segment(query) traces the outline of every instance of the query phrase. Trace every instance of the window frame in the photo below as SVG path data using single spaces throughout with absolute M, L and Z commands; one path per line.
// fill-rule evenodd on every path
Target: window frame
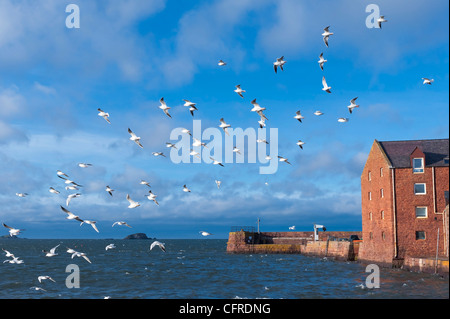
M 428 218 L 428 207 L 426 206 L 416 206 L 415 209 L 415 216 L 416 218 L 420 218 L 423 219 Z M 427 216 L 417 216 L 417 209 L 420 208 L 424 208 L 425 210 L 425 215 Z
M 415 231 L 415 239 L 418 240 L 426 240 L 426 232 L 424 231 Z M 418 233 L 423 233 L 423 238 L 418 238 Z
M 412 163 L 413 173 L 416 174 L 421 174 L 425 172 L 425 162 L 423 157 L 412 158 Z M 421 166 L 420 168 L 416 168 L 415 165 L 415 160 L 420 160 L 421 162 Z
M 414 195 L 426 195 L 427 193 L 426 183 L 414 183 Z M 416 190 L 416 185 L 423 185 L 424 187 L 424 192 L 422 193 L 417 193 Z

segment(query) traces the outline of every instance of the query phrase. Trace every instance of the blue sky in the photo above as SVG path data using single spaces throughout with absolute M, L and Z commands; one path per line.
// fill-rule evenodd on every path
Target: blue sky
M 226 238 L 231 226 L 244 225 L 255 226 L 259 216 L 262 231 L 287 231 L 289 226 L 296 225 L 298 230 L 311 230 L 314 223 L 325 224 L 329 230 L 361 230 L 360 176 L 373 140 L 395 140 L 448 138 L 449 106 L 448 1 L 297 1 L 293 0 L 141 1 L 70 1 L 80 7 L 80 29 L 68 29 L 65 24 L 67 3 L 60 1 L 18 1 L 0 0 L 0 164 L 0 221 L 17 228 L 24 228 L 23 238 L 121 238 L 133 232 L 143 232 L 154 238 L 200 238 L 199 230 L 212 232 L 216 238 Z M 224 167 L 208 164 L 175 164 L 168 158 L 155 158 L 151 152 L 168 151 L 165 146 L 173 129 L 179 127 L 193 128 L 193 119 L 201 120 L 202 128 L 217 127 L 222 117 L 234 127 L 257 128 L 258 124 L 250 102 L 254 98 L 266 108 L 267 128 L 278 128 L 279 153 L 288 158 L 292 166 L 281 162 L 275 175 L 259 175 L 260 163 L 228 164 Z M 59 207 L 72 192 L 64 189 L 64 182 L 55 175 L 60 169 L 84 187 L 79 190 L 82 196 L 71 201 L 69 209 L 82 218 L 96 220 L 100 233 L 95 233 L 90 226 L 67 220 Z M 375 3 L 387 20 L 381 29 L 366 28 L 366 6 Z M 150 182 L 152 191 L 158 195 L 159 207 L 145 198 L 146 186 L 138 185 L 142 178 Z M 274 73 L 272 63 L 282 55 L 287 61 L 283 72 Z M 193 118 L 183 105 L 182 98 L 196 102 L 198 109 Z M 142 138 L 143 150 L 129 140 L 128 126 Z M 321 34 L 328 24 L 333 33 L 328 48 L 324 45 Z M 173 118 L 169 119 L 158 107 L 161 96 L 165 98 Z M 361 106 L 349 115 L 346 105 L 356 96 Z M 140 207 L 130 210 L 125 197 L 127 193 L 140 202 Z M 111 126 L 96 114 L 99 107 L 110 113 Z M 133 228 L 111 228 L 112 222 L 125 219 Z M 246 90 L 244 100 L 232 91 L 238 83 Z M 331 95 L 322 91 L 322 75 L 333 89 Z M 321 51 L 328 61 L 321 71 L 317 63 Z M 292 117 L 300 109 L 305 118 L 301 124 Z M 422 77 L 434 78 L 432 86 L 422 84 Z M 104 191 L 106 184 L 115 189 L 113 198 Z M 92 167 L 83 169 L 76 165 L 80 162 L 93 163 Z M 306 142 L 302 151 L 295 144 L 298 138 Z M 51 185 L 62 192 L 57 195 L 47 192 Z M 337 123 L 338 116 L 351 118 L 348 123 Z M 181 191 L 185 183 L 193 191 L 189 195 Z M 220 58 L 228 63 L 224 68 L 216 65 Z M 30 193 L 26 198 L 16 197 L 17 192 Z M 223 181 L 220 190 L 215 186 L 215 179 Z M 325 112 L 320 118 L 312 114 L 317 110 Z

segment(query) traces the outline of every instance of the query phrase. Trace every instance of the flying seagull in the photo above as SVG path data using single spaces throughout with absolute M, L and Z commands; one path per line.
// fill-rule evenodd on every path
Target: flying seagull
M 434 83 L 434 79 L 424 78 L 422 78 L 423 82 L 423 84 L 426 84 L 431 85 L 432 83 L 433 81 Z
M 4 223 L 1 224 L 4 226 L 4 227 L 9 229 L 9 232 L 11 237 L 13 236 L 17 236 L 20 232 L 21 231 L 25 230 L 23 229 L 16 229 L 7 225 Z
M 297 140 L 299 141 L 295 144 L 297 145 L 301 148 L 299 149 L 303 149 L 303 145 L 306 143 L 300 140 Z
M 72 194 L 68 195 L 67 199 L 66 200 L 66 206 L 69 206 L 69 204 L 71 200 L 71 199 L 81 196 L 81 194 L 79 193 L 75 193 L 77 194 Z
M 66 174 L 59 170 L 57 170 L 57 175 L 61 177 L 65 177 L 68 178 L 70 177 Z
M 186 192 L 190 192 L 192 191 L 188 188 L 187 187 L 185 184 L 183 187 L 183 191 Z
M 210 233 L 205 231 L 199 231 L 199 232 L 201 235 L 207 237 L 205 236 L 209 236 L 214 235 Z
M 328 40 L 329 36 L 333 35 L 335 33 L 330 32 L 329 30 L 330 26 L 326 26 L 328 27 L 324 28 L 324 32 L 322 34 L 324 42 L 328 48 Z
M 290 225 L 289 230 L 295 230 L 296 226 L 291 226 Z
M 52 187 L 50 187 L 49 190 L 49 192 L 56 194 L 59 194 L 60 192 Z
M 181 133 L 188 134 L 191 136 L 192 136 L 191 132 L 189 132 L 191 131 L 185 128 L 182 128 L 181 131 Z
M 92 166 L 92 164 L 86 163 L 78 163 L 78 166 L 82 168 L 86 168 Z
M 96 225 L 96 221 L 85 220 L 81 222 L 80 226 L 84 223 L 91 225 L 94 230 L 98 233 L 99 233 L 99 231 Z
M 196 107 L 196 103 L 193 103 L 188 100 L 184 100 L 182 101 L 186 101 L 185 102 L 184 106 L 189 107 L 189 110 L 192 116 L 194 116 L 194 111 L 198 111 L 198 109 Z
M 98 116 L 100 116 L 104 118 L 110 125 L 111 123 L 109 119 L 108 120 L 109 114 L 109 113 L 104 112 L 102 109 L 98 108 L 99 114 L 98 112 Z
M 284 71 L 283 69 L 283 65 L 287 62 L 284 60 L 284 56 L 281 57 L 276 59 L 276 62 L 273 63 L 274 67 L 275 74 L 276 72 L 277 74 L 277 69 L 279 66 L 281 70 Z
M 344 123 L 349 121 L 349 119 L 347 118 L 338 118 L 338 122 Z
M 244 98 L 243 94 L 241 94 L 246 92 L 246 91 L 240 88 L 242 87 L 239 85 L 234 86 L 237 88 L 233 91 L 236 92 L 240 97 Z
M 160 104 L 162 104 L 158 107 L 163 110 L 166 115 L 171 118 L 172 118 L 168 111 L 170 108 L 170 106 L 169 108 L 164 100 L 164 98 L 163 96 L 160 100 Z
M 200 155 L 201 154 L 191 149 L 189 155 L 191 156 L 195 156 L 199 158 L 201 158 Z
M 41 284 L 42 282 L 42 280 L 49 280 L 53 282 L 57 282 L 49 276 L 38 276 L 38 280 Z
M 78 217 L 80 216 L 78 216 L 74 215 L 74 214 L 62 206 L 60 204 L 60 207 L 64 212 L 68 214 L 69 215 L 65 218 L 71 220 L 76 220 L 82 222 L 84 221 Z
M 48 257 L 52 257 L 58 255 L 56 252 L 56 249 L 61 245 L 59 244 L 56 246 L 49 250 L 51 251 L 42 250 L 46 255 L 44 256 Z
M 65 180 L 65 184 L 72 184 L 72 186 L 76 186 L 81 187 L 83 186 L 78 184 L 77 183 L 62 176 L 58 175 L 58 177 L 64 180 Z
M 126 197 L 126 198 L 129 203 L 130 203 L 128 207 L 129 208 L 131 208 L 129 209 L 135 208 L 140 206 L 140 203 L 138 202 L 133 201 L 130 197 L 128 193 Z
M 264 120 L 268 120 L 266 116 L 263 113 L 264 109 L 265 111 L 266 109 L 265 107 L 261 107 L 256 101 L 256 99 L 255 99 L 251 101 L 252 106 L 253 104 L 253 109 L 252 107 L 251 111 L 255 112 L 261 116 L 259 117 L 266 119 Z
M 223 167 L 225 166 L 220 162 L 211 157 L 209 158 L 213 161 L 213 165 L 219 165 Z
M 240 151 L 241 150 L 236 147 L 233 147 L 233 152 L 239 154 L 241 154 Z
M 21 197 L 25 197 L 30 194 L 27 193 L 16 193 L 16 196 Z
M 387 22 L 387 21 L 384 16 L 380 16 L 377 20 L 378 26 L 381 30 L 382 27 L 382 23 Z
M 350 114 L 352 114 L 353 109 L 357 107 L 358 107 L 360 106 L 355 103 L 355 102 L 358 97 L 353 98 L 350 102 L 351 104 L 347 106 L 349 110 Z
M 227 135 L 229 135 L 227 128 L 230 127 L 231 127 L 231 125 L 226 123 L 224 119 L 222 117 L 220 120 L 221 124 L 218 126 L 222 128 Z
M 139 147 L 143 148 L 142 144 L 140 142 L 140 137 L 136 136 L 136 135 L 129 127 L 128 129 L 128 133 L 131 135 L 130 140 L 134 141 Z
M 332 93 L 331 92 L 330 90 L 332 88 L 328 86 L 324 75 L 322 81 L 323 86 L 322 90 L 328 93 Z
M 107 192 L 112 196 L 113 196 L 112 192 L 115 191 L 109 187 L 111 186 L 106 186 L 105 192 L 106 191 Z
M 161 156 L 166 157 L 163 152 L 152 152 L 152 156 L 153 155 L 156 157 Z
M 194 141 L 192 145 L 195 146 L 203 146 L 207 148 L 208 148 L 206 145 L 206 143 L 202 142 L 199 140 L 195 138 L 193 138 Z
M 166 252 L 166 249 L 164 243 L 162 243 L 158 241 L 154 241 L 150 246 L 150 250 L 151 250 L 156 246 L 157 246 L 164 252 Z
M 75 257 L 80 257 L 84 258 L 87 262 L 92 263 L 85 253 L 75 251 L 72 255 L 71 258 L 73 259 Z
M 217 186 L 218 189 L 220 189 L 221 181 L 219 180 L 215 180 L 215 182 Z
M 295 116 L 293 117 L 296 119 L 301 123 L 302 123 L 302 119 L 303 119 L 305 118 L 301 115 L 301 111 L 299 111 L 301 110 L 297 111 Z
M 147 185 L 145 186 L 151 187 L 149 183 L 150 182 L 144 181 L 146 180 L 141 180 L 140 184 L 143 185 Z
M 129 224 L 124 221 L 116 221 L 118 222 L 114 222 L 112 226 L 113 227 L 116 225 L 122 226 L 126 226 L 130 228 L 132 228 Z
M 291 165 L 291 164 L 288 160 L 288 159 L 281 156 L 278 156 L 280 162 L 284 162 Z
M 113 244 L 110 244 L 106 246 L 105 249 L 106 251 L 110 249 L 114 249 L 117 247 Z
M 148 199 L 154 201 L 156 205 L 160 206 L 159 205 L 159 204 L 156 199 L 157 195 L 151 192 L 153 191 L 150 190 L 148 195 L 145 195 Z
M 2 249 L 5 253 L 6 258 L 7 257 L 11 257 L 14 258 L 15 257 L 14 254 L 13 254 L 7 250 L 6 250 L 2 248 Z
M 166 143 L 166 147 L 168 148 L 172 148 L 177 149 L 177 146 L 176 148 L 175 144 L 167 142 Z
M 319 60 L 318 62 L 321 69 L 323 72 L 323 66 L 326 61 L 327 63 L 327 60 L 323 58 L 323 54 L 322 52 L 319 56 Z
M 227 63 L 226 64 L 223 60 L 219 60 L 218 65 L 221 66 L 225 66 Z
M 324 113 L 318 110 L 314 112 L 314 115 L 319 116 L 323 115 Z

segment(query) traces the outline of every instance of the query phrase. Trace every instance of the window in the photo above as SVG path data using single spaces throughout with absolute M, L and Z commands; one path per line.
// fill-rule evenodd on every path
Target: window
M 382 232 L 382 239 L 385 240 L 385 232 Z
M 424 159 L 422 158 L 413 158 L 413 173 L 423 173 L 424 171 Z
M 371 181 L 371 171 L 369 171 L 368 174 L 368 180 Z
M 381 211 L 381 219 L 384 219 L 385 218 L 384 211 Z
M 371 194 L 371 192 L 368 193 L 369 200 L 371 200 L 372 199 Z
M 426 239 L 425 232 L 426 231 L 416 231 L 416 240 L 424 240 Z
M 380 190 L 380 195 L 382 199 L 384 196 L 384 190 L 382 187 Z
M 372 212 L 369 212 L 369 220 L 372 220 Z
M 426 184 L 424 183 L 415 183 L 414 186 L 414 194 L 417 195 L 422 195 L 426 194 Z
M 426 218 L 427 216 L 427 207 L 416 207 L 415 210 L 416 218 Z
M 383 168 L 380 168 L 380 177 L 383 177 Z

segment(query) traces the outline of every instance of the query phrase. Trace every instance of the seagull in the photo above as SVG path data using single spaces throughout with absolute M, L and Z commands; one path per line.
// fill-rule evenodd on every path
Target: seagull
M 261 117 L 260 121 L 258 121 L 260 129 L 261 128 L 262 128 L 266 126 L 264 117 Z
M 154 241 L 150 246 L 150 250 L 152 250 L 155 246 L 159 246 L 162 251 L 165 252 L 166 252 L 165 245 L 165 244 L 158 241 Z
M 113 223 L 112 227 L 114 227 L 116 224 L 120 226 L 126 226 L 130 228 L 132 228 L 131 226 L 124 221 L 118 221 L 114 223 Z
M 6 258 L 7 257 L 11 257 L 14 258 L 15 257 L 14 254 L 13 254 L 10 252 L 2 248 L 2 249 L 5 253 Z
M 318 62 L 321 69 L 323 72 L 323 66 L 326 61 L 327 63 L 327 60 L 323 58 L 323 54 L 322 52 L 319 56 L 319 60 Z
M 292 164 L 288 161 L 289 160 L 281 156 L 278 156 L 280 162 L 284 162 L 291 165 Z
M 433 81 L 434 83 L 434 79 L 424 78 L 422 78 L 423 82 L 423 84 L 426 84 L 431 85 L 432 83 Z
M 300 140 L 297 140 L 299 141 L 295 144 L 297 145 L 302 149 L 303 149 L 303 145 L 306 143 Z
M 110 249 L 114 249 L 117 247 L 113 244 L 110 244 L 106 246 L 105 249 L 106 251 Z
M 350 120 L 347 118 L 340 118 L 339 117 L 338 122 L 345 123 L 343 122 L 347 122 Z
M 34 286 L 29 288 L 32 289 L 33 289 L 37 291 L 41 291 L 39 290 L 46 292 L 46 290 L 40 287 Z
M 66 206 L 69 206 L 69 204 L 72 198 L 75 198 L 81 196 L 81 194 L 79 193 L 75 193 L 77 194 L 72 194 L 68 195 L 67 199 L 66 200 Z
M 94 230 L 98 233 L 99 233 L 99 231 L 96 225 L 95 226 L 96 222 L 96 221 L 85 220 L 81 222 L 80 226 L 84 223 L 91 225 Z
M 263 143 L 268 144 L 270 143 L 266 141 L 268 140 L 262 139 L 257 139 L 256 142 L 259 143 Z
M 132 209 L 133 208 L 139 207 L 140 205 L 140 203 L 138 202 L 133 201 L 130 197 L 128 193 L 126 197 L 126 198 L 129 202 L 130 203 L 128 207 L 128 208 Z
M 319 116 L 323 115 L 324 113 L 318 110 L 314 112 L 314 115 Z
M 199 157 L 197 158 L 201 158 L 199 153 L 191 149 L 189 155 Z
M 156 205 L 157 204 L 159 207 L 159 204 L 156 199 L 157 195 L 153 194 L 151 190 L 150 190 L 148 195 L 145 195 L 148 199 L 154 201 Z
M 353 109 L 357 107 L 358 107 L 360 106 L 355 103 L 355 102 L 358 97 L 353 98 L 350 102 L 351 104 L 347 106 L 349 110 L 350 114 L 352 114 Z
M 299 111 L 301 110 L 297 111 L 295 116 L 293 117 L 296 119 L 301 123 L 302 123 L 302 119 L 303 119 L 305 118 L 301 115 L 301 111 Z
M 49 192 L 56 194 L 59 194 L 60 192 L 52 187 L 50 187 L 49 190 Z
M 146 180 L 141 180 L 140 184 L 143 185 L 148 185 L 146 186 L 151 187 L 149 183 L 150 182 L 144 181 Z
M 41 251 L 47 254 L 44 256 L 48 257 L 52 257 L 58 255 L 56 252 L 56 247 L 57 249 L 60 245 L 59 243 L 58 245 L 54 247 L 51 249 L 50 250 L 50 251 L 43 250 Z
M 323 76 L 322 82 L 323 86 L 322 90 L 328 93 L 331 93 L 330 89 L 332 88 L 328 86 L 326 82 L 325 76 Z
M 193 138 L 194 141 L 192 145 L 195 147 L 196 146 L 203 146 L 207 148 L 209 148 L 206 145 L 206 143 L 202 142 L 199 140 L 195 138 Z
M 191 190 L 186 187 L 188 186 L 184 185 L 183 187 L 183 191 L 186 192 L 191 192 Z
M 210 233 L 205 231 L 200 231 L 199 233 L 203 236 L 206 236 L 204 237 L 209 236 L 214 235 Z
M 234 147 L 233 150 L 234 153 L 241 154 L 240 151 L 241 150 L 236 147 Z
M 284 71 L 283 69 L 283 65 L 287 62 L 284 60 L 284 56 L 281 57 L 276 59 L 276 62 L 273 63 L 274 67 L 275 74 L 276 72 L 277 74 L 277 69 L 279 66 L 281 70 Z
M 79 188 L 74 185 L 68 185 L 70 186 L 66 186 L 65 189 L 68 190 L 79 190 Z
M 229 135 L 227 128 L 230 127 L 231 127 L 231 125 L 226 123 L 222 117 L 220 120 L 221 124 L 218 126 L 222 128 L 227 135 Z
M 90 263 L 92 263 L 89 259 L 85 253 L 75 251 L 72 255 L 71 257 L 73 260 L 73 257 L 82 257 L 87 261 Z
M 23 262 L 23 260 L 19 260 L 19 257 L 11 257 L 14 259 L 8 260 L 4 260 L 3 263 L 18 264 L 22 264 Z
M 59 176 L 68 178 L 69 176 L 61 171 L 59 170 L 57 170 L 57 175 Z
M 62 206 L 60 204 L 60 207 L 64 212 L 68 214 L 69 215 L 65 218 L 71 220 L 76 220 L 82 222 L 84 221 L 78 217 L 80 216 L 78 216 L 74 215 L 74 214 Z
M 192 116 L 194 116 L 194 111 L 195 111 L 199 110 L 196 107 L 196 103 L 191 102 L 188 100 L 184 100 L 182 101 L 186 101 L 185 102 L 184 106 L 189 107 L 189 110 Z
M 23 229 L 16 229 L 7 225 L 4 223 L 1 224 L 4 226 L 4 227 L 9 229 L 9 231 L 11 238 L 12 236 L 16 236 L 21 232 L 19 231 L 23 231 Z
M 106 191 L 107 192 L 112 196 L 113 196 L 112 192 L 115 191 L 109 187 L 111 186 L 106 186 L 105 192 Z
M 172 148 L 177 149 L 177 146 L 176 148 L 175 144 L 167 142 L 166 143 L 166 147 L 168 148 Z
M 152 152 L 152 154 L 156 157 L 160 156 L 167 157 L 162 153 L 164 152 Z
M 246 92 L 246 91 L 242 89 L 241 90 L 241 85 L 236 85 L 235 87 L 237 88 L 233 91 L 236 92 L 240 97 L 244 98 L 243 94 L 241 94 Z
M 382 23 L 384 22 L 387 22 L 387 20 L 385 20 L 384 16 L 380 16 L 377 20 L 378 24 L 378 26 L 381 30 L 382 27 Z
M 226 64 L 223 60 L 219 60 L 218 65 L 221 66 L 225 66 L 227 63 Z
M 19 197 L 25 197 L 29 194 L 27 193 L 17 193 L 15 194 Z
M 181 132 L 185 134 L 189 134 L 191 137 L 192 135 L 190 131 L 190 130 L 183 128 L 182 127 Z
M 326 26 L 328 27 L 324 28 L 324 33 L 322 33 L 323 38 L 324 42 L 328 48 L 328 40 L 329 36 L 334 34 L 335 33 L 329 32 L 329 30 L 330 26 Z
M 100 116 L 104 118 L 110 125 L 111 123 L 109 119 L 108 120 L 109 115 L 110 114 L 105 112 L 101 109 L 99 107 L 97 110 L 99 111 L 98 116 Z
M 82 168 L 86 168 L 92 166 L 92 164 L 86 163 L 79 163 L 78 166 Z
M 215 180 L 215 182 L 217 186 L 218 189 L 220 189 L 221 181 L 219 180 Z
M 267 109 L 262 107 L 256 102 L 256 99 L 255 99 L 251 101 L 252 106 L 253 104 L 253 109 L 252 107 L 251 111 L 256 112 L 259 114 L 258 112 L 261 112 Z
M 72 184 L 74 186 L 82 187 L 82 185 L 80 185 L 75 182 L 64 177 L 58 175 L 58 177 L 64 180 L 65 180 L 65 184 Z
M 295 230 L 296 226 L 291 226 L 290 225 L 289 230 Z
M 219 165 L 223 167 L 225 166 L 220 162 L 211 157 L 209 158 L 213 161 L 213 165 Z
M 168 111 L 170 108 L 170 106 L 169 108 L 164 100 L 164 98 L 163 96 L 160 100 L 161 105 L 158 107 L 163 110 L 166 115 L 171 118 L 172 118 Z
M 130 140 L 134 141 L 139 147 L 143 148 L 143 147 L 140 142 L 140 137 L 137 137 L 134 132 L 133 133 L 129 127 L 128 129 L 128 133 L 131 135 Z
M 38 280 L 41 284 L 42 282 L 42 280 L 49 280 L 53 282 L 57 282 L 49 276 L 38 276 Z

